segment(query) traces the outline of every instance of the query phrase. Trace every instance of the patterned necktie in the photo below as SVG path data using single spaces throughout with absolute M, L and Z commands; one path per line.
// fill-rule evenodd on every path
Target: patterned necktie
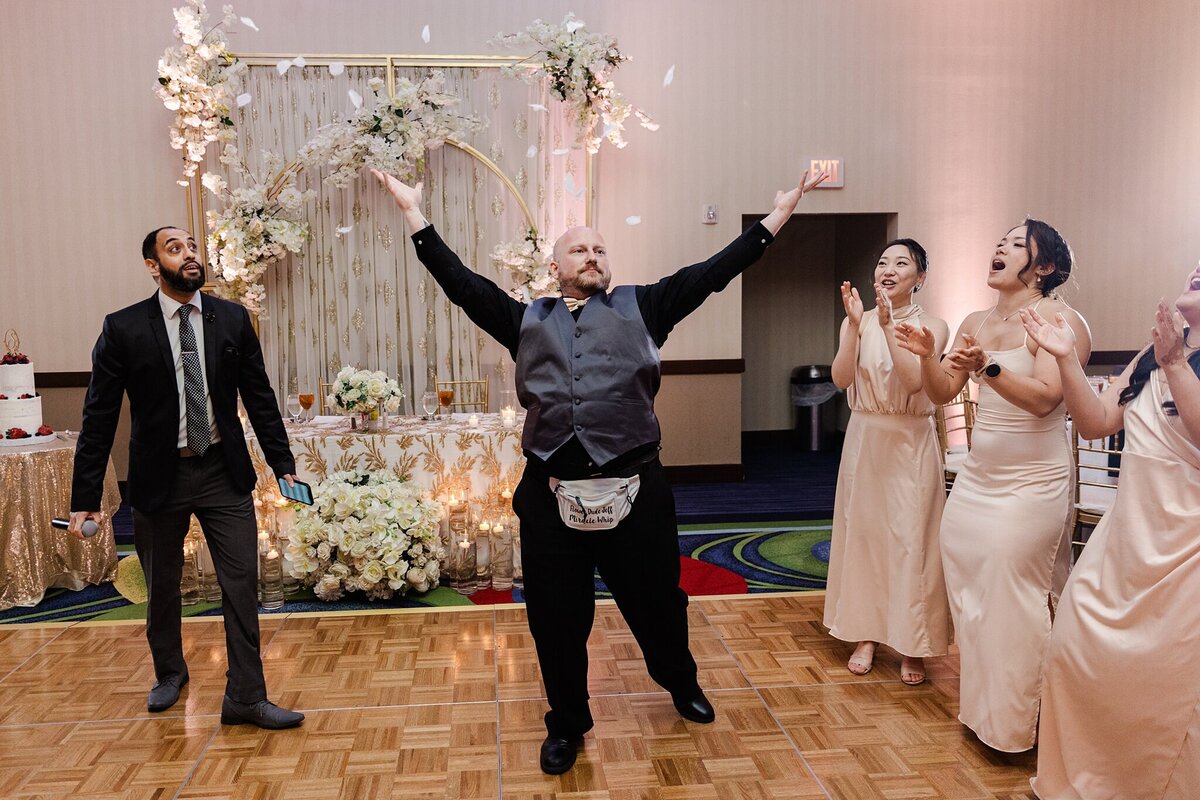
M 188 303 L 179 308 L 179 336 L 184 374 L 184 386 L 186 406 L 187 438 L 188 447 L 198 456 L 202 456 L 211 445 L 211 428 L 206 409 L 205 390 L 194 330 L 188 318 L 194 307 Z

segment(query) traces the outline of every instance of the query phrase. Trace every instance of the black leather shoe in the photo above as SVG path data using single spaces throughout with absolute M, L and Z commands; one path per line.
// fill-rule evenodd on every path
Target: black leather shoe
M 304 719 L 304 714 L 279 707 L 265 699 L 251 704 L 240 703 L 224 696 L 221 713 L 221 723 L 227 725 L 252 724 L 265 729 L 283 729 L 298 726 Z
M 673 698 L 673 703 L 679 714 L 687 720 L 703 724 L 712 723 L 715 719 L 715 710 L 702 693 L 688 701 L 683 701 Z
M 147 705 L 149 712 L 162 712 L 173 706 L 178 700 L 182 686 L 186 684 L 190 678 L 185 674 L 172 676 L 162 681 L 157 682 L 148 694 Z
M 582 739 L 569 740 L 561 737 L 548 736 L 542 743 L 540 754 L 540 768 L 544 773 L 554 775 L 565 773 L 572 768 L 576 760 L 578 747 Z

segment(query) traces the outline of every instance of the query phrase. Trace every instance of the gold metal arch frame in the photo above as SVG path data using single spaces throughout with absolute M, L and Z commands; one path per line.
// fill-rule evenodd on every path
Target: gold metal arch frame
M 387 87 L 389 95 L 394 94 L 396 81 L 395 67 L 464 68 L 495 68 L 522 63 L 532 66 L 538 65 L 516 56 L 467 55 L 307 54 L 230 54 L 247 66 L 275 66 L 279 61 L 303 56 L 306 66 L 327 66 L 333 63 L 340 63 L 348 67 L 379 67 L 385 69 Z M 511 178 L 505 174 L 495 162 L 473 146 L 453 140 L 446 140 L 447 144 L 478 160 L 503 183 L 518 203 L 531 229 L 537 228 L 535 219 L 524 198 Z M 193 231 L 206 231 L 203 187 L 193 178 L 185 191 L 186 214 Z M 585 200 L 585 225 L 593 225 L 594 191 L 593 155 L 585 151 L 585 170 L 587 185 Z M 207 248 L 202 248 L 202 258 L 207 264 Z

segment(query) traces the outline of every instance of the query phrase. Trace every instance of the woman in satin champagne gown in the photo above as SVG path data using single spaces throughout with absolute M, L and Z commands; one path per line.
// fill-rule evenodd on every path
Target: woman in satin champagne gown
M 896 329 L 899 342 L 922 358 L 923 385 L 933 402 L 945 403 L 958 395 L 971 374 L 981 383 L 971 450 L 957 475 L 943 515 L 940 534 L 944 569 L 961 663 L 959 719 L 987 746 L 1006 752 L 1021 752 L 1034 747 L 1042 685 L 1042 666 L 1054 610 L 1069 568 L 1074 472 L 1066 427 L 1061 385 L 1055 359 L 1027 337 L 1017 312 L 1028 307 L 1050 315 L 1061 313 L 1076 334 L 1075 358 L 1084 364 L 1090 354 L 1090 337 L 1085 321 L 1051 293 L 1069 277 L 1073 256 L 1060 234 L 1044 222 L 1029 219 L 1006 234 L 996 248 L 986 282 L 998 295 L 995 307 L 968 315 L 961 325 L 951 353 L 938 363 L 933 333 L 904 323 Z
M 894 334 L 895 322 L 919 324 L 932 329 L 938 353 L 948 340 L 948 325 L 913 303 L 913 295 L 926 280 L 927 256 L 919 242 L 900 238 L 886 245 L 874 272 L 876 307 L 865 312 L 857 291 L 845 282 L 840 293 L 848 316 L 842 323 L 839 349 L 832 366 L 834 384 L 847 390 L 852 412 L 842 453 L 835 503 L 824 622 L 834 637 L 858 644 L 847 668 L 857 675 L 871 670 L 877 644 L 883 644 L 901 654 L 901 681 L 916 686 L 925 680 L 923 657 L 945 655 L 950 641 L 950 617 L 937 534 L 945 498 L 942 461 L 934 421 L 935 407 L 922 388 L 919 359 L 898 346 Z
M 1088 542 L 1065 589 L 1047 654 L 1037 770 L 1033 786 L 1040 800 L 1193 800 L 1200 797 L 1200 377 L 1200 270 L 1195 269 L 1175 305 L 1190 328 L 1181 331 L 1165 301 L 1159 307 L 1151 347 L 1141 353 L 1114 384 L 1097 397 L 1071 356 L 1073 333 L 1058 320 L 1053 326 L 1036 315 L 1026 315 L 1027 329 L 1043 350 L 1058 354 L 1064 394 L 1077 430 L 1085 438 L 1101 438 L 1124 428 L 1125 438 L 1117 496 Z

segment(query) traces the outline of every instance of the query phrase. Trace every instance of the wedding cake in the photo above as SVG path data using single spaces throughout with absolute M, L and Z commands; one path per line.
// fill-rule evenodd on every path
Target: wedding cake
M 53 430 L 42 423 L 42 412 L 41 397 L 36 393 L 33 365 L 28 357 L 19 352 L 19 339 L 11 329 L 5 337 L 6 353 L 0 359 L 0 437 L 7 443 L 28 443 L 53 438 Z

